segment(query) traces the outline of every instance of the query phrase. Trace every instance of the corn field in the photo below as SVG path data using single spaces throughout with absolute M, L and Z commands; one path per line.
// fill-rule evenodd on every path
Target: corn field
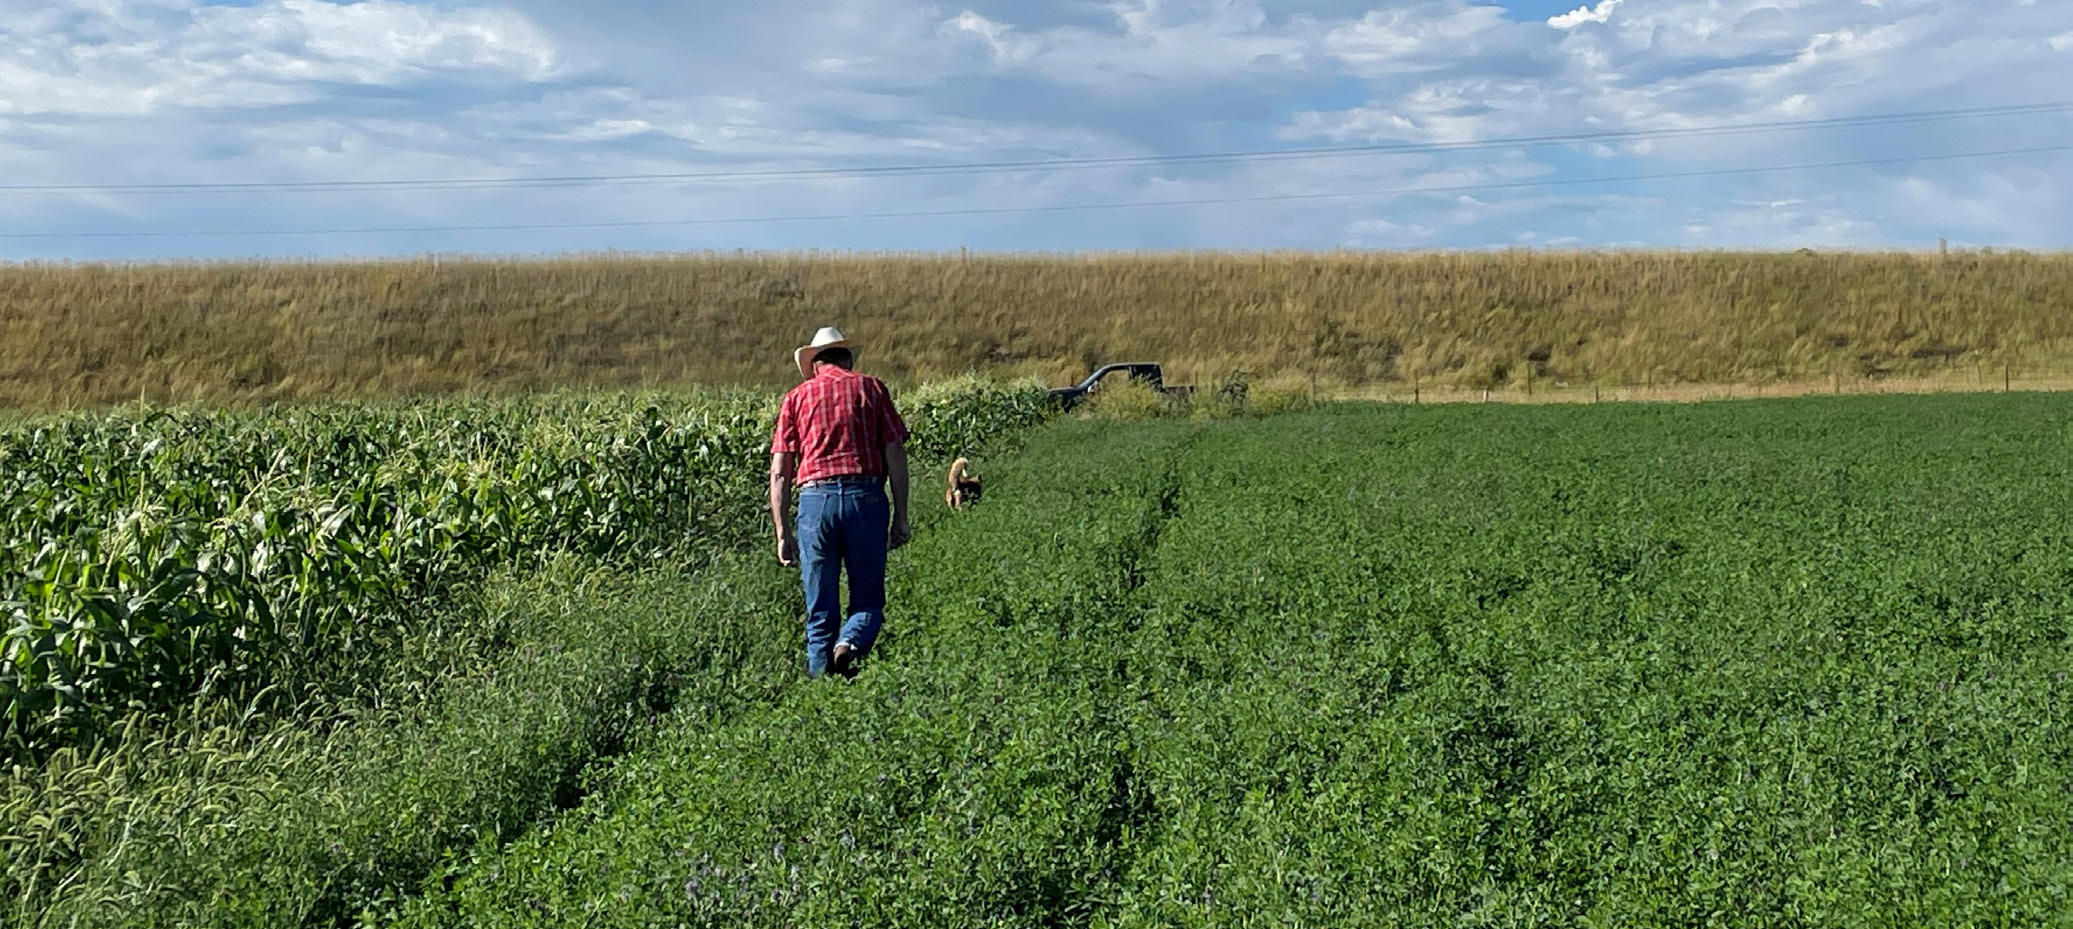
M 399 406 L 344 404 L 251 412 L 138 408 L 29 421 L 0 433 L 1 607 L 6 621 L 0 688 L 9 756 L 28 757 L 91 738 L 125 712 L 166 709 L 203 692 L 232 700 L 365 701 L 379 696 L 358 692 L 443 592 L 489 568 L 556 553 L 595 557 L 665 558 L 738 547 L 764 526 L 763 480 L 774 402 L 767 392 L 437 402 Z M 955 454 L 1044 416 L 1041 390 L 966 383 L 919 390 L 902 399 L 922 457 Z

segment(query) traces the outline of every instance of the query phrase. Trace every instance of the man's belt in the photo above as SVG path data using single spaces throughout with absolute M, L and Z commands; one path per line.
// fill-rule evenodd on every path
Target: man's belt
M 815 479 L 799 485 L 800 489 L 804 489 L 819 486 L 854 485 L 867 485 L 874 486 L 882 483 L 887 479 L 882 475 L 839 475 Z

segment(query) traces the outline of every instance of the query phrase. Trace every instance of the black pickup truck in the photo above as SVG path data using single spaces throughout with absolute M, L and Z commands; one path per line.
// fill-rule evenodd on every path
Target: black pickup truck
M 1108 380 L 1133 379 L 1147 384 L 1156 391 L 1171 397 L 1185 397 L 1194 391 L 1192 387 L 1165 385 L 1160 363 L 1114 363 L 1101 366 L 1078 385 L 1049 391 L 1051 401 L 1067 410 L 1088 399 Z

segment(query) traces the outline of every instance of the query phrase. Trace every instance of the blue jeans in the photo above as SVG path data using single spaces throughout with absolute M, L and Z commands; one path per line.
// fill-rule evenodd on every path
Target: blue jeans
M 889 500 L 882 485 L 852 483 L 815 485 L 800 490 L 796 527 L 807 614 L 806 627 L 807 676 L 820 677 L 826 672 L 834 644 L 847 641 L 861 655 L 870 651 L 883 623 L 890 512 Z M 849 604 L 844 613 L 838 581 L 845 567 L 849 578 Z

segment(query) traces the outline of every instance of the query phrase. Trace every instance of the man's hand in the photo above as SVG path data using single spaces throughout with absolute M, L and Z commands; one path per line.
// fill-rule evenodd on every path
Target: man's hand
M 777 540 L 778 558 L 781 564 L 788 568 L 797 567 L 799 563 L 799 555 L 796 540 L 787 535 L 780 535 Z
M 889 540 L 889 551 L 899 549 L 910 541 L 913 534 L 911 526 L 907 518 L 903 515 L 894 519 L 890 527 Z

